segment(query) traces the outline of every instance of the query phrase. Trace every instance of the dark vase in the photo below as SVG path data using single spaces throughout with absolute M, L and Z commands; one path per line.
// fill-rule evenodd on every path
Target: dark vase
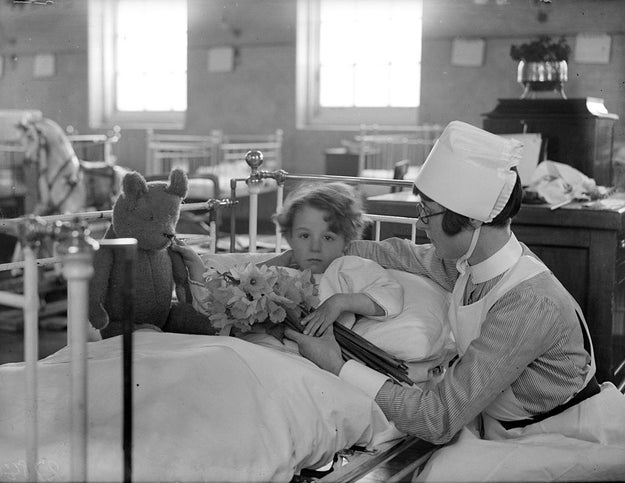
M 524 86 L 524 90 L 521 96 L 521 99 L 532 97 L 534 92 L 554 91 L 558 92 L 562 98 L 566 99 L 563 87 L 568 78 L 568 67 L 566 61 L 527 62 L 522 60 L 518 63 L 517 81 Z

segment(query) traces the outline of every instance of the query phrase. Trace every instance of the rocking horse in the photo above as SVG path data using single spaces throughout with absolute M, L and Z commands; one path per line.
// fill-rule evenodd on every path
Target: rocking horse
M 46 118 L 39 120 L 26 119 L 19 123 L 18 128 L 21 132 L 21 142 L 25 152 L 24 157 L 26 163 L 35 163 L 37 171 L 37 180 L 38 196 L 33 215 L 47 215 L 111 209 L 114 202 L 121 192 L 122 178 L 129 170 L 106 161 L 89 161 L 79 160 L 66 134 L 56 122 Z
M 36 119 L 25 118 L 17 126 L 26 164 L 31 163 L 35 165 L 37 175 L 37 198 L 32 214 L 40 216 L 107 210 L 111 209 L 122 188 L 122 179 L 129 170 L 106 161 L 89 161 L 79 160 L 67 135 L 57 123 L 49 119 Z M 23 260 L 22 248 L 19 241 L 14 248 L 12 262 Z M 54 252 L 52 247 L 40 247 L 50 255 Z M 105 231 L 103 227 L 95 231 Z

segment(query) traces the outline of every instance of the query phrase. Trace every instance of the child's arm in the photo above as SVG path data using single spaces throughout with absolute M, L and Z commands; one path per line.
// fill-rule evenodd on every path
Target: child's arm
M 203 275 L 206 270 L 204 264 L 198 254 L 189 246 L 180 240 L 176 240 L 171 247 L 172 250 L 180 254 L 188 271 L 190 280 L 198 282 L 203 281 Z
M 304 330 L 304 334 L 309 335 L 322 335 L 338 318 L 342 313 L 347 312 L 368 316 L 383 316 L 386 311 L 365 293 L 346 293 L 342 294 L 338 293 L 331 296 L 322 302 L 317 309 L 302 320 L 301 323 L 305 326 Z
M 319 296 L 322 302 L 315 312 L 301 321 L 306 325 L 304 332 L 313 335 L 321 335 L 343 313 L 357 314 L 382 320 L 396 316 L 401 312 L 403 305 L 403 289 L 382 267 L 372 261 L 351 256 L 344 256 L 332 262 L 323 275 L 319 285 Z

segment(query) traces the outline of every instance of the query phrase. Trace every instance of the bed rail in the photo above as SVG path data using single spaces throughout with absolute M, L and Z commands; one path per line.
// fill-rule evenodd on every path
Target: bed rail
M 270 179 L 276 181 L 276 212 L 281 209 L 284 196 L 284 186 L 287 181 L 324 181 L 328 182 L 340 181 L 356 185 L 374 185 L 390 187 L 412 188 L 413 182 L 393 179 L 369 178 L 328 175 L 292 175 L 283 170 L 269 171 L 259 169 L 264 159 L 262 152 L 255 150 L 248 152 L 245 157 L 246 162 L 250 168 L 250 176 L 246 178 L 231 178 L 231 200 L 237 200 L 237 184 L 246 183 L 250 199 L 248 237 L 249 235 L 249 252 L 254 253 L 257 249 L 258 221 L 258 196 L 260 192 L 260 188 L 264 180 Z M 416 241 L 416 226 L 418 222 L 416 218 L 369 214 L 366 216 L 374 223 L 374 240 L 380 240 L 380 225 L 384 222 L 400 223 L 411 225 L 411 240 Z M 275 236 L 275 248 L 276 254 L 281 250 L 282 242 L 282 234 L 276 225 Z M 231 219 L 231 243 L 230 250 L 234 252 L 235 228 L 233 215 Z

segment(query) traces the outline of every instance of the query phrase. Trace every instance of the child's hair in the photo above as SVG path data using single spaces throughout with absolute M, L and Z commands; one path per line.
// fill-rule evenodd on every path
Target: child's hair
M 366 224 L 360 195 L 354 188 L 342 182 L 316 183 L 300 185 L 288 194 L 280 212 L 274 214 L 273 219 L 279 226 L 282 233 L 288 235 L 292 230 L 294 219 L 298 211 L 306 205 L 328 213 L 326 220 L 331 231 L 340 235 L 348 242 L 360 238 Z

